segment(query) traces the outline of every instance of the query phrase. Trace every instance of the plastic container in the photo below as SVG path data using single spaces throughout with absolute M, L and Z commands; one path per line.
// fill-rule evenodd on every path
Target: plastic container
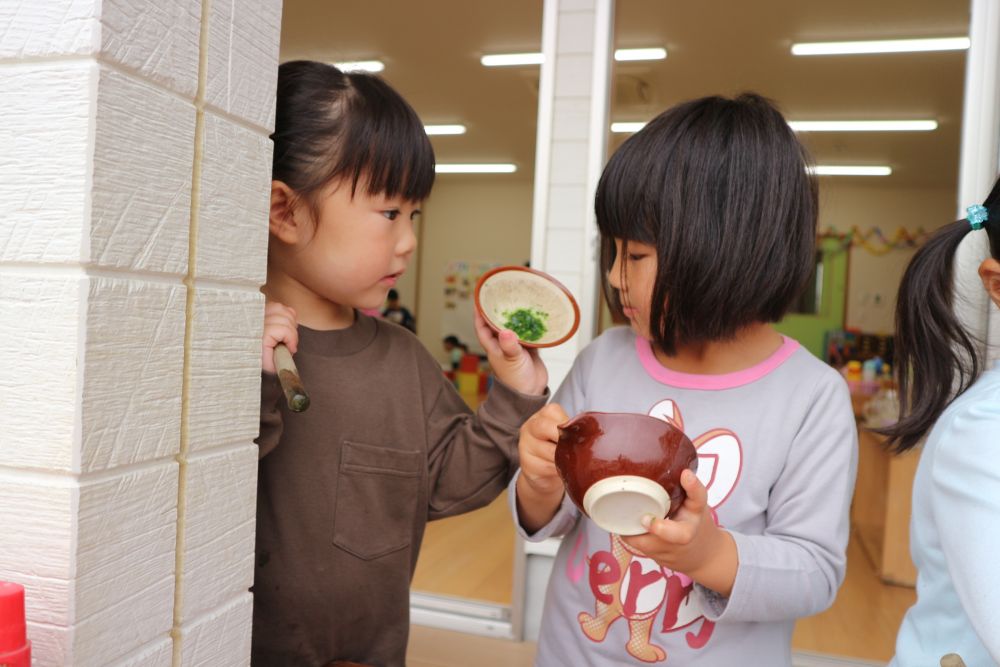
M 24 602 L 24 587 L 18 584 L 0 581 L 0 664 L 4 667 L 31 667 L 31 647 L 26 635 L 25 611 Z

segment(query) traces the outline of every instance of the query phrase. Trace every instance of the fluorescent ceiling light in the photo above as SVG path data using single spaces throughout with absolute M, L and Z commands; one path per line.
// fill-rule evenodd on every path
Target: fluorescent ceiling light
M 665 48 L 655 48 L 619 49 L 615 51 L 615 60 L 620 62 L 627 61 L 637 61 L 660 60 L 664 59 L 668 56 Z
M 366 61 L 353 61 L 333 63 L 338 69 L 344 72 L 355 71 L 360 71 L 374 73 L 382 72 L 385 68 L 384 62 L 377 60 L 368 60 Z
M 539 53 L 513 53 L 511 54 L 501 54 L 485 55 L 481 57 L 481 64 L 488 67 L 501 66 L 540 65 L 544 59 L 543 54 Z
M 888 120 L 884 121 L 789 121 L 789 124 L 795 132 L 854 132 L 877 131 L 931 131 L 937 129 L 938 123 L 934 120 Z
M 970 41 L 968 37 L 891 40 L 883 40 L 839 42 L 796 43 L 791 46 L 792 55 L 829 55 L 852 54 L 890 53 L 958 50 L 969 49 Z
M 488 67 L 503 66 L 515 66 L 540 65 L 545 61 L 542 53 L 533 52 L 531 53 L 518 53 L 485 55 L 481 57 L 481 64 Z M 615 50 L 615 61 L 638 61 L 661 60 L 667 57 L 666 49 L 659 47 L 653 48 L 621 49 Z
M 466 133 L 466 126 L 459 124 L 438 124 L 434 125 L 425 125 L 424 128 L 426 132 L 429 136 L 440 135 L 461 135 Z
M 810 173 L 822 176 L 887 176 L 892 173 L 892 169 L 888 166 L 858 166 L 836 165 L 817 165 L 809 169 Z
M 500 173 L 513 173 L 517 170 L 516 165 L 508 163 L 438 163 L 435 167 L 436 173 L 452 174 L 459 173 L 491 174 Z
M 611 125 L 611 131 L 615 133 L 634 133 L 639 131 L 645 126 L 646 122 L 613 122 Z

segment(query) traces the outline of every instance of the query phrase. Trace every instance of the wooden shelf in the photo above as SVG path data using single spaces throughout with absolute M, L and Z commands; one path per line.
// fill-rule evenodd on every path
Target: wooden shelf
M 894 455 L 885 450 L 883 437 L 873 433 L 859 425 L 859 458 L 857 482 L 851 510 L 852 528 L 864 552 L 874 566 L 881 580 L 890 584 L 913 587 L 916 581 L 916 570 L 909 555 L 909 528 L 913 479 L 919 457 L 919 451 L 913 450 L 902 455 Z

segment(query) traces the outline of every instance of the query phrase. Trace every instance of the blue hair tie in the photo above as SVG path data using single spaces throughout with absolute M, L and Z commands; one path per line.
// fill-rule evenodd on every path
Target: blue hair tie
M 967 218 L 973 230 L 979 230 L 983 228 L 985 223 L 988 219 L 988 212 L 985 206 L 977 204 L 967 207 Z

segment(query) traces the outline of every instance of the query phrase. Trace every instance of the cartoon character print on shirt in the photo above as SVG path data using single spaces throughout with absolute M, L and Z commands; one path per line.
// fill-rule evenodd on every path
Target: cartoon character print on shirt
M 701 649 L 710 640 L 715 624 L 705 618 L 691 595 L 693 581 L 683 574 L 673 571 L 634 551 L 617 534 L 610 534 L 611 551 L 597 551 L 585 562 L 590 588 L 595 598 L 595 613 L 581 612 L 577 618 L 584 634 L 593 642 L 604 642 L 611 625 L 621 618 L 625 618 L 628 628 L 627 652 L 636 659 L 649 663 L 665 661 L 668 657 L 665 650 L 654 643 L 653 632 L 659 613 L 663 610 L 662 619 L 657 628 L 662 634 L 690 628 L 685 637 L 687 645 L 693 649 Z M 693 439 L 699 457 L 697 477 L 707 488 L 709 506 L 717 523 L 716 509 L 729 497 L 739 479 L 742 466 L 742 447 L 736 435 L 727 429 L 713 429 Z M 649 415 L 665 420 L 683 431 L 683 420 L 679 409 L 670 399 L 658 403 L 649 411 Z M 568 564 L 567 575 L 576 581 L 581 573 L 575 573 L 572 564 L 581 546 L 578 539 Z M 701 619 L 701 626 L 693 627 Z

